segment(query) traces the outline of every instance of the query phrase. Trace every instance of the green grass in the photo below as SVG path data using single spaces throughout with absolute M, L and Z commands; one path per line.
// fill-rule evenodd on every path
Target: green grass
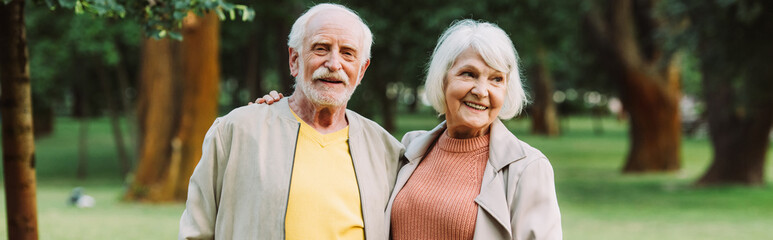
M 516 136 L 539 149 L 548 156 L 555 170 L 558 197 L 561 210 L 565 239 L 770 239 L 769 226 L 773 226 L 773 192 L 770 182 L 762 187 L 748 187 L 732 186 L 709 188 L 695 188 L 690 185 L 708 168 L 711 152 L 707 139 L 685 139 L 682 143 L 682 169 L 676 173 L 623 175 L 620 170 L 628 147 L 626 123 L 610 119 L 603 119 L 604 134 L 594 134 L 590 118 L 578 117 L 561 122 L 567 130 L 560 137 L 550 138 L 529 134 L 529 124 L 527 119 L 511 120 L 506 123 Z M 75 180 L 75 168 L 78 157 L 77 150 L 78 122 L 63 118 L 57 120 L 56 133 L 51 137 L 37 140 L 38 203 L 40 239 L 172 239 L 176 236 L 179 217 L 185 204 L 152 204 L 128 203 L 120 200 L 123 189 L 110 128 L 106 120 L 101 119 L 89 124 L 89 175 L 87 180 Z M 406 131 L 433 128 L 439 121 L 430 115 L 405 115 L 398 118 L 396 135 L 399 140 Z M 86 193 L 98 199 L 96 207 L 89 209 L 79 209 L 67 206 L 64 201 L 75 186 L 84 186 Z M 0 236 L 6 236 L 5 217 L 0 222 Z M 773 168 L 768 164 L 765 175 L 773 176 Z

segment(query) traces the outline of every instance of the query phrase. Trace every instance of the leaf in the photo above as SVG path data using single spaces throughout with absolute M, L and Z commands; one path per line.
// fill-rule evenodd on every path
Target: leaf
M 169 37 L 175 40 L 181 41 L 183 40 L 183 36 L 179 32 L 173 31 L 169 31 L 168 33 Z
M 226 18 L 224 13 L 223 13 L 222 9 L 218 8 L 217 7 L 216 12 L 217 14 L 219 19 L 221 20 L 225 20 L 225 18 Z
M 83 7 L 80 1 L 76 1 L 75 3 L 75 7 L 74 9 L 76 14 L 82 14 L 84 12 Z

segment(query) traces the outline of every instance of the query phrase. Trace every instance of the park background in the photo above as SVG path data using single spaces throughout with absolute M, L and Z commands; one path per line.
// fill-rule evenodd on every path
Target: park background
M 773 46 L 773 1 L 759 0 L 607 0 L 581 1 L 545 0 L 452 0 L 440 1 L 375 0 L 369 1 L 336 1 L 357 11 L 374 32 L 372 63 L 348 107 L 380 123 L 399 140 L 406 131 L 433 128 L 440 120 L 422 100 L 424 68 L 439 34 L 455 20 L 469 18 L 494 22 L 510 34 L 519 54 L 524 82 L 532 102 L 522 115 L 505 123 L 516 136 L 542 151 L 553 165 L 565 239 L 770 239 L 773 235 L 773 192 L 768 152 L 773 112 Z M 4 206 L 0 235 L 13 239 L 111 239 L 175 239 L 179 217 L 183 210 L 188 179 L 200 155 L 201 140 L 213 120 L 273 89 L 290 94 L 294 80 L 289 76 L 286 40 L 293 21 L 315 2 L 298 0 L 276 1 L 114 1 L 86 0 L 32 1 L 4 0 L 0 4 L 0 76 L 2 91 Z M 80 208 L 67 203 L 76 186 L 97 201 L 93 207 Z M 24 41 L 30 58 L 12 58 L 21 48 Z M 14 128 L 9 124 L 29 124 L 29 113 L 34 120 L 34 128 Z M 24 23 L 14 22 L 22 2 Z

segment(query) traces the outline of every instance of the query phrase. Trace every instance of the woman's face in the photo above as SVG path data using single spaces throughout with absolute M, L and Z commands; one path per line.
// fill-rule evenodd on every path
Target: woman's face
M 496 119 L 503 104 L 506 93 L 507 74 L 496 70 L 488 66 L 482 57 L 472 48 L 468 48 L 459 55 L 447 73 L 445 81 L 446 120 L 450 136 L 454 138 L 469 138 L 487 134 L 491 123 Z

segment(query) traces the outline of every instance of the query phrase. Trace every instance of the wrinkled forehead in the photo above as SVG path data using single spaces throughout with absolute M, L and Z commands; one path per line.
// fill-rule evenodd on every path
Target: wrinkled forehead
M 305 41 L 314 40 L 315 36 L 323 35 L 329 37 L 335 37 L 354 44 L 361 48 L 364 36 L 363 30 L 360 25 L 358 19 L 350 13 L 343 10 L 337 10 L 333 9 L 317 13 L 308 20 L 306 31 L 307 29 Z

